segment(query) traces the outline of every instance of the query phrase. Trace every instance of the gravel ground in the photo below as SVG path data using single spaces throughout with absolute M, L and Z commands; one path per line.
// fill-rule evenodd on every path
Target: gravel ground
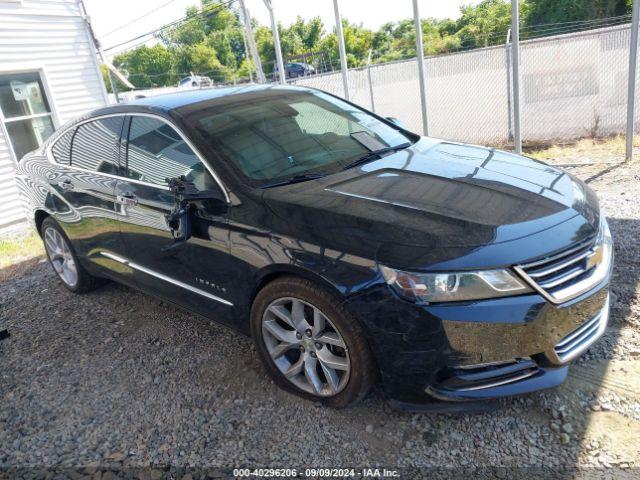
M 231 467 L 438 467 L 447 469 L 445 476 L 474 468 L 494 467 L 541 467 L 568 472 L 571 477 L 599 477 L 600 467 L 617 476 L 640 476 L 640 457 L 637 440 L 640 436 L 640 244 L 639 165 L 577 167 L 571 171 L 586 179 L 610 169 L 591 182 L 609 219 L 616 239 L 616 267 L 614 276 L 611 325 L 604 338 L 579 361 L 565 385 L 553 391 L 502 401 L 498 410 L 489 413 L 453 416 L 403 413 L 391 410 L 378 390 L 355 408 L 339 411 L 323 408 L 282 392 L 267 379 L 249 339 L 126 287 L 111 283 L 88 295 L 76 296 L 64 290 L 49 266 L 40 258 L 0 271 L 0 322 L 10 329 L 11 337 L 0 342 L 0 477 L 35 476 L 43 467 L 76 468 L 75 477 L 111 479 L 119 475 L 153 479 L 167 474 L 179 478 L 191 468 L 226 469 L 214 475 L 227 476 Z M 489 470 L 487 476 L 507 476 L 507 470 Z M 154 468 L 140 473 L 138 467 Z M 425 474 L 412 470 L 418 479 Z

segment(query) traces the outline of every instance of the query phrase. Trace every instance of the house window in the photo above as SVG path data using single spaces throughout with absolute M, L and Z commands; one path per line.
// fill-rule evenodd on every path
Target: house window
M 0 110 L 16 159 L 20 160 L 25 154 L 37 148 L 53 133 L 54 129 L 51 108 L 45 93 L 40 75 L 36 72 L 27 73 L 0 74 Z

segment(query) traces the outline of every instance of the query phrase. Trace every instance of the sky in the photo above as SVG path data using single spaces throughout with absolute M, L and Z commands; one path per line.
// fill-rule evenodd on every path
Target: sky
M 186 7 L 200 4 L 199 0 L 84 0 L 96 35 L 105 49 L 157 28 L 184 16 Z M 385 0 L 340 0 L 340 12 L 343 17 L 372 29 L 376 29 L 386 22 L 413 17 L 412 0 L 396 0 L 392 2 Z M 333 0 L 272 0 L 277 20 L 288 26 L 299 15 L 306 20 L 319 15 L 323 20 L 326 28 L 329 32 L 335 23 Z M 458 18 L 460 13 L 460 5 L 477 4 L 480 0 L 419 0 L 419 4 L 421 17 L 449 18 Z M 262 0 L 245 0 L 252 17 L 263 25 L 269 25 L 270 21 L 268 11 Z M 107 52 L 109 56 L 126 47 L 122 46 Z M 114 30 L 132 21 L 130 25 Z

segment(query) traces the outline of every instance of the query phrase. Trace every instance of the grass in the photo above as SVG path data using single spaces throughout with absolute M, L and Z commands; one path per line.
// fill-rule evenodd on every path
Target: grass
M 1 269 L 44 254 L 43 242 L 35 231 L 30 231 L 27 233 L 22 233 L 13 238 L 0 238 L 0 268 Z
M 615 136 L 615 137 L 588 139 L 582 139 L 573 144 L 567 145 L 557 145 L 542 149 L 529 151 L 526 155 L 545 161 L 553 160 L 551 163 L 585 163 L 589 162 L 604 163 L 617 163 L 625 159 L 626 141 L 625 136 Z M 634 149 L 640 148 L 640 136 L 634 138 Z

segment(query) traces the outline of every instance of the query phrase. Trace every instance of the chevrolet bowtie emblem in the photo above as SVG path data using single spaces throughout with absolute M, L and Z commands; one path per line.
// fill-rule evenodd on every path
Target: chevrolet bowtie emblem
M 592 253 L 588 255 L 586 261 L 587 265 L 586 266 L 587 270 L 597 266 L 602 262 L 603 258 L 603 250 L 602 246 L 598 246 L 594 248 Z

